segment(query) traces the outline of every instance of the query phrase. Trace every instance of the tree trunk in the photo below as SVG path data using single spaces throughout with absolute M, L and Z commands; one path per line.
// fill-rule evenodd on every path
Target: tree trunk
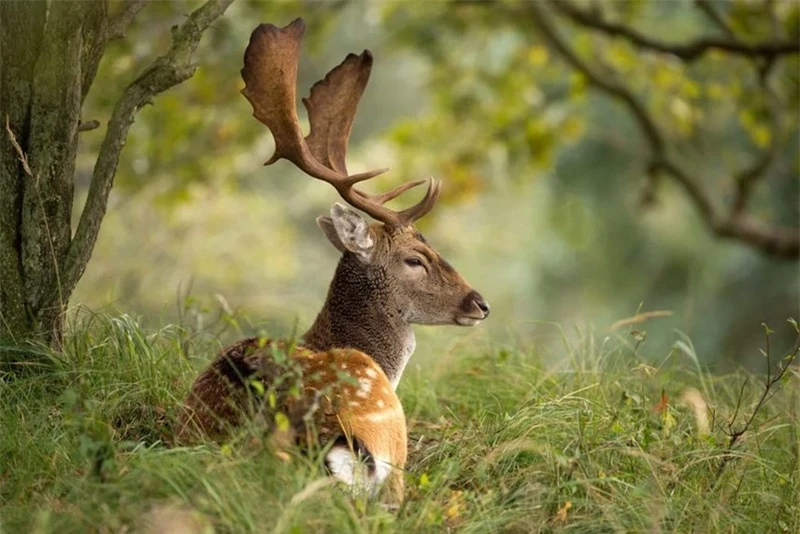
M 74 237 L 71 226 L 75 164 L 82 104 L 93 82 L 108 39 L 123 38 L 126 28 L 148 0 L 134 0 L 121 4 L 121 13 L 109 20 L 107 0 L 61 0 L 54 2 L 28 0 L 24 1 L 0 1 L 0 174 L 0 363 L 17 360 L 13 348 L 31 340 L 58 346 L 62 336 L 64 315 L 69 298 L 90 259 L 105 209 L 121 151 L 136 113 L 157 94 L 191 77 L 197 67 L 190 59 L 204 31 L 221 15 L 233 0 L 209 0 L 173 29 L 173 47 L 130 84 L 116 105 L 94 168 L 87 202 Z
M 74 174 L 81 106 L 102 54 L 104 41 L 96 38 L 104 32 L 107 2 L 63 1 L 51 3 L 48 11 L 46 2 L 2 2 L 0 15 L 3 40 L 2 55 L 2 111 L 8 118 L 8 129 L 3 136 L 2 173 L 0 189 L 3 193 L 2 250 L 2 277 L 0 281 L 0 308 L 3 320 L 0 333 L 3 343 L 19 343 L 21 338 L 33 338 L 50 343 L 58 343 L 61 339 L 63 315 L 69 296 L 63 289 L 60 278 L 71 240 L 71 218 Z
M 6 132 L 6 126 L 15 133 L 18 143 L 26 148 L 29 144 L 34 71 L 42 42 L 46 18 L 46 2 L 0 2 L 0 83 L 0 109 L 3 132 L 0 136 L 0 347 L 15 343 L 17 337 L 31 331 L 34 313 L 27 305 L 24 288 L 22 258 L 22 219 L 25 172 L 9 137 Z

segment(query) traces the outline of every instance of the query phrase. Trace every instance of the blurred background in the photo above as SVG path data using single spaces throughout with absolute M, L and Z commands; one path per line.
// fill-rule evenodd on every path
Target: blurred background
M 566 356 L 562 337 L 571 345 L 612 336 L 632 336 L 656 362 L 668 357 L 675 342 L 689 336 L 701 361 L 720 366 L 758 364 L 764 322 L 785 334 L 787 316 L 800 317 L 800 279 L 797 260 L 769 253 L 754 245 L 713 235 L 692 197 L 671 177 L 650 169 L 650 148 L 629 107 L 592 88 L 587 79 L 540 30 L 534 10 L 547 11 L 548 24 L 584 63 L 627 87 L 659 127 L 670 153 L 723 212 L 736 199 L 736 176 L 749 169 L 757 170 L 747 210 L 765 223 L 799 227 L 800 159 L 798 152 L 798 55 L 766 59 L 712 49 L 690 59 L 652 51 L 578 21 L 585 14 L 608 26 L 620 25 L 657 42 L 684 44 L 706 35 L 743 41 L 798 40 L 798 3 L 791 1 L 572 2 L 565 4 L 490 2 L 258 2 L 238 0 L 204 37 L 195 57 L 201 66 L 191 80 L 159 97 L 138 115 L 124 150 L 108 210 L 92 260 L 71 302 L 94 309 L 128 313 L 153 326 L 180 320 L 218 329 L 223 338 L 261 330 L 276 336 L 309 327 L 322 303 L 338 257 L 314 223 L 338 198 L 333 188 L 299 173 L 285 161 L 263 168 L 272 151 L 272 137 L 240 93 L 242 57 L 251 30 L 262 21 L 283 25 L 302 15 L 307 25 L 298 83 L 301 97 L 348 53 L 370 48 L 376 58 L 371 79 L 359 108 L 348 155 L 351 172 L 389 165 L 393 170 L 368 185 L 371 191 L 384 190 L 403 181 L 434 176 L 444 180 L 443 198 L 419 226 L 429 240 L 492 304 L 492 318 L 476 329 L 418 328 L 417 362 L 433 359 L 466 343 L 534 349 L 555 362 Z M 143 9 L 125 39 L 110 45 L 87 103 L 85 120 L 106 121 L 123 88 L 169 45 L 169 29 L 200 3 L 156 2 Z M 76 210 L 79 215 L 103 128 L 82 134 Z M 617 322 L 644 312 L 659 312 L 643 323 Z M 397 205 L 414 202 L 421 193 L 407 194 Z

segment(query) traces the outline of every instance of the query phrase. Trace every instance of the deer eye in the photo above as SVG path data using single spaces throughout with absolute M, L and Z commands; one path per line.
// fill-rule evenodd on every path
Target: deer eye
M 424 266 L 421 260 L 417 258 L 411 257 L 413 258 L 408 258 L 403 261 L 408 265 L 412 267 L 422 267 Z

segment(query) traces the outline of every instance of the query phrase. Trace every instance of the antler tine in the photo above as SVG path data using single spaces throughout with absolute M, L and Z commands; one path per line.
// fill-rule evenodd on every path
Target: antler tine
M 395 227 L 411 223 L 430 211 L 439 193 L 439 185 L 432 180 L 425 197 L 416 205 L 398 213 L 382 205 L 423 181 L 410 182 L 381 195 L 368 195 L 354 188 L 355 184 L 368 180 L 389 170 L 379 169 L 348 176 L 345 160 L 347 145 L 358 104 L 368 81 L 372 65 L 372 55 L 366 50 L 360 55 L 350 54 L 322 80 L 313 85 L 309 97 L 302 100 L 307 109 L 311 128 L 308 136 L 303 137 L 296 112 L 296 87 L 299 50 L 305 28 L 303 20 L 299 18 L 282 29 L 270 24 L 261 24 L 253 32 L 244 55 L 244 67 L 241 72 L 246 87 L 241 91 L 251 104 L 256 118 L 270 129 L 275 141 L 275 154 L 264 164 L 269 165 L 282 158 L 288 159 L 308 175 L 331 184 L 345 201 L 387 225 Z
M 421 201 L 414 205 L 402 211 L 397 214 L 400 224 L 405 225 L 411 224 L 425 215 L 432 209 L 438 199 L 441 188 L 441 181 L 437 182 L 434 178 L 430 178 L 428 188 L 425 195 Z
M 406 191 L 420 185 L 426 181 L 423 180 L 408 182 L 388 192 L 378 195 L 370 195 L 354 188 L 354 192 L 364 198 L 382 205 L 397 197 Z

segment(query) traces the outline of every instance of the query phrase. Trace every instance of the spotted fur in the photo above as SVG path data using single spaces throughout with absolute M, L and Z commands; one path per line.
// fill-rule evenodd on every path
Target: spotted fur
M 289 347 L 283 342 L 273 342 L 251 338 L 227 347 L 196 380 L 188 396 L 180 419 L 179 438 L 184 442 L 199 434 L 223 441 L 233 428 L 242 423 L 245 418 L 259 418 L 271 431 L 276 431 L 275 414 L 279 411 L 288 417 L 291 439 L 301 446 L 333 444 L 327 463 L 334 476 L 353 486 L 374 494 L 385 482 L 390 500 L 402 500 L 403 484 L 402 470 L 405 466 L 407 453 L 406 424 L 402 406 L 384 372 L 371 357 L 356 349 L 331 349 L 324 352 L 315 352 L 304 347 L 297 347 L 284 362 L 281 358 Z M 344 453 L 354 457 L 349 464 L 342 460 Z M 367 460 L 366 467 L 357 462 L 358 457 Z M 270 395 L 275 401 L 275 408 L 270 408 Z M 341 471 L 348 465 L 352 468 L 350 473 Z M 261 388 L 253 387 L 254 382 L 261 383 Z

